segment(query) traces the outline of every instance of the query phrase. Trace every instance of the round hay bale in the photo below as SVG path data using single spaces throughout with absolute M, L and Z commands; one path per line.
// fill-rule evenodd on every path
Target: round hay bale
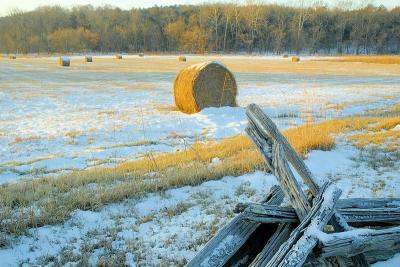
M 284 54 L 283 57 L 284 58 L 288 58 L 289 57 L 288 54 Z
M 64 56 L 60 56 L 59 60 L 59 64 L 60 66 L 69 67 L 70 65 L 70 61 L 69 57 Z
M 291 58 L 292 63 L 293 62 L 299 62 L 300 61 L 300 57 L 294 56 Z
M 195 113 L 207 107 L 236 106 L 237 85 L 233 75 L 223 64 L 216 62 L 206 62 L 189 66 L 180 71 L 174 82 L 174 97 L 176 106 L 183 112 L 188 113 Z
M 138 56 L 140 57 L 144 57 L 144 53 L 139 53 Z
M 85 56 L 85 62 L 93 62 L 92 56 Z
M 120 59 L 121 60 L 122 59 L 122 55 L 116 55 L 116 59 Z
M 187 60 L 185 56 L 182 55 L 178 57 L 178 60 L 181 62 L 186 62 Z

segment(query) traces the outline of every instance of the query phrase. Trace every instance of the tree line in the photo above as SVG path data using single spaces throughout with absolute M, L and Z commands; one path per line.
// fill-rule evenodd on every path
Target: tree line
M 78 6 L 68 9 L 57 6 L 44 6 L 28 12 L 12 11 L 9 15 L 0 18 L 0 51 L 4 53 L 66 53 L 79 52 L 83 53 L 94 52 L 145 52 L 226 53 L 235 52 L 258 53 L 300 53 L 391 54 L 400 52 L 400 7 L 390 9 L 369 5 L 355 9 L 346 7 L 346 0 L 340 7 L 328 7 L 322 4 L 309 6 L 303 0 L 299 0 L 299 5 L 294 7 L 271 4 L 249 4 L 245 5 L 229 4 L 217 4 L 185 5 L 124 10 L 110 6 L 97 7 L 89 6 Z

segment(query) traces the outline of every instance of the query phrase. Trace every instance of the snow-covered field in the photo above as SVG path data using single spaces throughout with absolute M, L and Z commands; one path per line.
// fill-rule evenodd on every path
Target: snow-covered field
M 250 103 L 256 102 L 271 116 L 281 129 L 298 125 L 310 120 L 322 120 L 362 113 L 373 108 L 381 108 L 400 101 L 400 76 L 359 76 L 302 74 L 234 73 L 239 86 L 238 107 L 208 108 L 197 114 L 187 115 L 173 109 L 172 83 L 177 72 L 80 72 L 61 67 L 52 71 L 0 62 L 0 183 L 8 183 L 23 179 L 57 174 L 72 170 L 114 165 L 119 162 L 137 158 L 148 152 L 162 152 L 175 151 L 196 141 L 217 140 L 243 132 L 247 123 L 243 109 Z M 259 172 L 236 177 L 226 177 L 220 180 L 206 182 L 198 186 L 172 189 L 160 194 L 149 194 L 141 199 L 131 199 L 120 203 L 110 204 L 96 211 L 75 211 L 71 219 L 60 225 L 46 226 L 30 230 L 26 236 L 14 238 L 11 246 L 0 249 L 0 266 L 31 265 L 63 265 L 76 266 L 115 262 L 126 263 L 132 266 L 175 266 L 185 264 L 216 231 L 233 217 L 232 208 L 239 202 L 260 200 L 276 181 L 273 176 Z M 312 151 L 306 162 L 316 176 L 331 178 L 343 191 L 342 197 L 400 197 L 400 163 L 394 159 L 390 167 L 370 164 L 377 157 L 386 155 L 357 149 L 346 143 L 340 143 L 333 151 Z M 390 261 L 375 266 L 400 266 L 400 255 Z
M 244 107 L 253 102 L 263 106 L 268 114 L 276 118 L 279 126 L 283 128 L 300 124 L 309 119 L 323 120 L 362 112 L 370 108 L 381 107 L 400 100 L 400 76 L 391 76 L 361 77 L 322 75 L 278 74 L 247 74 L 235 73 L 239 88 L 238 102 L 241 107 L 233 108 L 207 109 L 197 114 L 188 115 L 173 110 L 172 85 L 176 72 L 134 72 L 130 73 L 106 72 L 76 72 L 60 67 L 54 71 L 45 71 L 27 66 L 12 65 L 0 60 L 0 183 L 10 182 L 27 177 L 51 174 L 59 172 L 96 166 L 107 165 L 139 157 L 149 151 L 155 152 L 174 151 L 197 140 L 216 140 L 243 132 L 246 122 L 244 114 Z
M 176 266 L 186 263 L 220 227 L 227 223 L 234 215 L 232 211 L 237 202 L 257 201 L 264 197 L 271 187 L 277 183 L 275 177 L 261 172 L 257 172 L 237 177 L 226 177 L 220 180 L 207 182 L 195 187 L 185 187 L 169 190 L 162 194 L 150 194 L 140 200 L 134 199 L 115 204 L 108 205 L 95 212 L 77 210 L 69 220 L 62 225 L 48 226 L 29 231 L 29 236 L 18 238 L 11 248 L 0 250 L 0 260 L 3 266 L 15 266 L 19 261 L 26 265 L 37 264 L 69 264 L 73 266 L 80 266 L 87 263 L 94 265 L 99 262 L 125 262 L 131 266 Z M 316 177 L 330 177 L 343 191 L 342 197 L 400 197 L 399 162 L 390 170 L 386 170 L 382 167 L 372 168 L 368 162 L 374 160 L 376 156 L 367 152 L 363 153 L 350 146 L 343 144 L 333 151 L 313 151 L 306 162 Z M 387 263 L 378 263 L 373 266 L 400 266 L 400 254 Z

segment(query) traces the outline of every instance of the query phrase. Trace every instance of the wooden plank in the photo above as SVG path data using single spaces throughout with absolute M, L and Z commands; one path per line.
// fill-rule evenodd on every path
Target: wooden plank
M 321 187 L 321 193 L 316 198 L 313 207 L 304 219 L 295 229 L 290 235 L 289 239 L 281 245 L 279 249 L 266 266 L 269 267 L 293 267 L 301 266 L 306 260 L 310 252 L 316 245 L 318 240 L 314 234 L 316 230 L 322 230 L 331 217 L 335 209 L 334 209 L 341 193 L 339 189 L 333 185 L 327 183 Z
M 346 200 L 339 200 L 338 207 L 340 203 L 343 207 L 338 209 L 339 211 L 347 222 L 353 225 L 362 226 L 371 226 L 396 224 L 400 224 L 400 206 L 396 207 L 384 208 L 379 207 L 369 208 L 367 206 L 360 208 L 348 208 L 347 202 L 352 205 L 353 200 L 348 201 Z M 294 209 L 291 207 L 286 207 L 274 206 L 257 203 L 247 203 L 239 205 L 235 210 L 235 212 L 242 211 L 245 218 L 249 220 L 261 223 L 300 223 Z
M 250 104 L 246 110 L 246 114 L 253 127 L 254 125 L 265 139 L 270 139 L 281 144 L 285 153 L 287 159 L 301 176 L 304 182 L 309 188 L 314 197 L 318 194 L 320 185 L 326 181 L 322 180 L 318 180 L 313 177 L 311 172 L 297 153 L 277 128 L 271 119 L 263 113 L 261 109 L 255 104 Z M 331 223 L 335 230 L 336 231 L 346 231 L 351 229 L 340 213 L 334 212 Z M 352 259 L 357 267 L 368 267 L 369 265 L 364 255 L 355 255 Z
M 285 194 L 296 211 L 296 212 L 300 218 L 304 218 L 311 207 L 306 196 L 300 186 L 290 169 L 289 166 L 283 156 L 283 152 L 280 144 L 276 143 L 270 143 L 261 138 L 259 133 L 258 133 L 257 129 L 251 127 L 247 127 L 245 132 L 247 132 L 262 155 L 264 157 L 266 164 L 271 171 L 277 179 Z
M 300 220 L 307 216 L 307 214 L 311 207 L 306 196 L 302 190 L 300 185 L 294 176 L 286 160 L 285 160 L 283 151 L 281 145 L 278 143 L 274 143 L 272 148 L 273 154 L 272 163 L 274 167 L 274 173 L 280 184 L 282 189 L 296 212 Z
M 326 234 L 321 232 L 318 236 L 321 238 L 319 240 L 318 251 L 321 257 L 329 257 L 333 255 L 350 256 L 365 252 L 376 250 L 396 250 L 400 253 L 400 226 L 387 228 L 375 230 L 376 229 L 358 229 L 340 233 Z
M 255 223 L 244 219 L 242 215 L 238 215 L 228 224 L 219 231 L 187 265 L 188 266 L 208 266 L 212 267 L 223 266 L 243 245 L 260 225 L 259 223 Z M 282 190 L 278 187 L 274 185 L 265 200 L 268 204 L 278 205 L 282 202 L 284 196 Z
M 368 251 L 368 253 L 365 253 L 366 258 L 369 264 L 371 264 L 375 263 L 379 261 L 385 261 L 393 257 L 393 255 L 397 253 L 399 251 L 397 250 L 390 250 L 384 249 L 382 250 L 378 250 Z M 311 254 L 303 265 L 302 267 L 327 267 L 326 263 L 325 258 L 320 257 L 317 255 Z M 348 258 L 343 258 L 345 262 L 343 264 L 347 267 L 353 267 L 355 266 L 353 262 Z M 329 266 L 336 267 L 335 265 L 327 265 Z
M 272 120 L 267 116 L 263 112 L 256 104 L 250 104 L 247 108 L 246 113 L 247 117 L 258 130 L 261 134 L 262 137 L 275 141 L 282 145 L 284 151 L 287 159 L 293 166 L 303 179 L 315 197 L 318 194 L 319 188 L 325 181 L 323 180 L 317 180 L 312 176 L 311 172 L 297 153 L 289 143 L 286 138 L 282 135 Z

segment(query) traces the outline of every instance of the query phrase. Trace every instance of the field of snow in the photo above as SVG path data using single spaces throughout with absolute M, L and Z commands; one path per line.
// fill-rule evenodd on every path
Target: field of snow
M 98 166 L 111 166 L 117 163 L 138 158 L 149 152 L 153 153 L 176 151 L 197 141 L 222 139 L 243 132 L 247 122 L 244 107 L 254 102 L 260 105 L 273 119 L 281 129 L 303 124 L 307 121 L 328 119 L 356 114 L 400 102 L 400 76 L 366 76 L 325 75 L 286 73 L 234 73 L 239 87 L 238 107 L 208 108 L 197 114 L 187 115 L 173 109 L 172 85 L 177 71 L 157 72 L 79 71 L 60 67 L 50 70 L 16 62 L 0 61 L 0 183 L 11 183 L 19 180 L 38 177 Z M 141 199 L 132 199 L 106 206 L 95 211 L 76 210 L 71 218 L 63 224 L 42 227 L 30 230 L 26 236 L 15 237 L 10 247 L 0 249 L 0 266 L 31 265 L 64 265 L 75 266 L 118 263 L 134 266 L 181 266 L 191 259 L 212 235 L 233 217 L 232 208 L 239 202 L 260 200 L 276 181 L 272 175 L 256 172 L 237 177 L 225 177 L 220 180 L 206 182 L 198 186 L 177 188 L 158 194 L 149 194 Z M 399 162 L 394 160 L 392 167 L 371 165 L 372 160 L 386 155 L 367 151 L 362 151 L 342 142 L 333 151 L 312 151 L 306 162 L 316 176 L 330 177 L 343 191 L 342 197 L 400 197 Z M 384 263 L 378 263 L 373 266 L 400 266 L 400 255 Z
M 174 151 L 199 140 L 216 140 L 243 132 L 246 122 L 243 109 L 253 101 L 262 106 L 268 114 L 275 118 L 281 128 L 292 127 L 310 119 L 321 120 L 353 114 L 399 101 L 400 97 L 400 76 L 376 76 L 362 77 L 352 76 L 250 73 L 235 73 L 239 89 L 238 101 L 239 108 L 210 108 L 193 115 L 187 115 L 173 109 L 172 87 L 176 72 L 135 72 L 129 73 L 107 72 L 82 72 L 60 67 L 51 71 L 18 64 L 13 65 L 6 61 L 0 61 L 0 183 L 10 182 L 27 177 L 39 176 L 96 166 L 112 165 L 118 162 L 139 157 L 148 152 Z

